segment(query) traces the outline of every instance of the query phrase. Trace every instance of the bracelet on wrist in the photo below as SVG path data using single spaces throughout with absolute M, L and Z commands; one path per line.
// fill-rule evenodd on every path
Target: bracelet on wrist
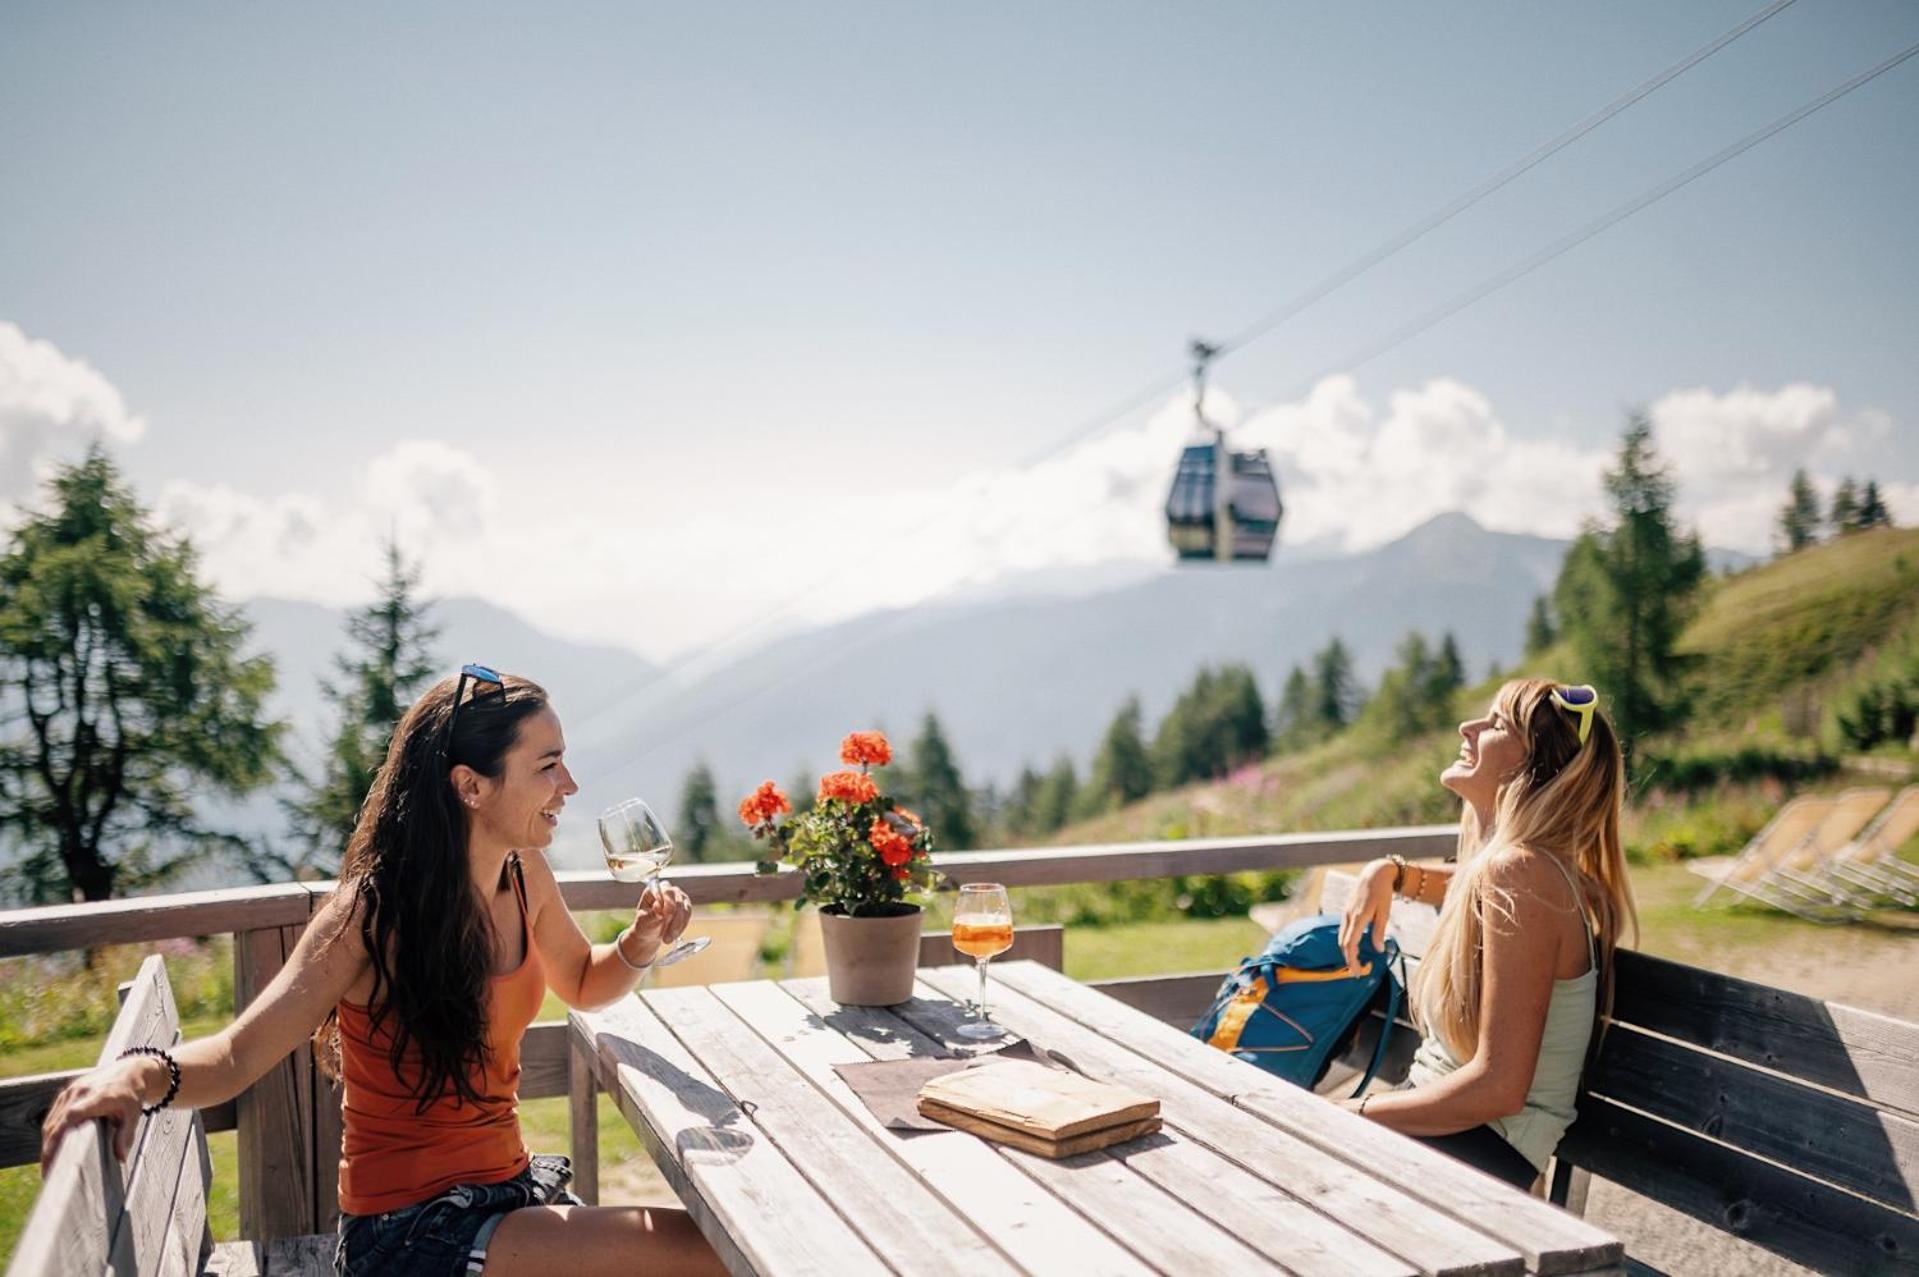
M 624 941 L 633 933 L 630 925 L 616 937 L 613 944 L 616 954 L 624 965 L 629 969 L 636 972 L 646 972 L 653 964 L 653 959 L 649 958 L 645 963 L 636 963 L 626 956 L 624 949 Z
M 1397 894 L 1401 891 L 1408 866 L 1403 856 L 1396 854 L 1392 854 L 1387 858 L 1394 867 L 1394 875 L 1392 885 L 1393 892 Z
M 1374 1096 L 1370 1091 L 1361 1098 L 1356 1110 L 1358 1114 L 1364 1116 L 1367 1105 Z
M 165 1050 L 154 1046 L 136 1046 L 124 1050 L 117 1058 L 122 1060 L 134 1056 L 149 1056 L 159 1059 L 166 1065 L 169 1075 L 169 1087 L 160 1101 L 150 1106 L 142 1105 L 142 1113 L 149 1116 L 159 1112 L 170 1105 L 178 1093 L 181 1083 L 181 1070 L 173 1056 Z

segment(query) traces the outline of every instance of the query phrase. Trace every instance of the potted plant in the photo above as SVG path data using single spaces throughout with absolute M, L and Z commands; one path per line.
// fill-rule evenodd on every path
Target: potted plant
M 929 862 L 934 837 L 918 817 L 881 793 L 871 769 L 891 762 L 891 748 L 882 732 L 853 732 L 843 739 L 839 758 L 849 768 L 822 776 L 814 805 L 795 816 L 787 797 L 769 780 L 741 802 L 738 813 L 755 838 L 768 844 L 769 853 L 755 868 L 765 875 L 787 864 L 803 874 L 799 904 L 817 904 L 833 1000 L 848 1005 L 894 1005 L 910 999 L 919 950 L 922 912 L 939 877 Z

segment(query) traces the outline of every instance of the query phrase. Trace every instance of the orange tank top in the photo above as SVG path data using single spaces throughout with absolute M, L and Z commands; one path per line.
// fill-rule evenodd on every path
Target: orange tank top
M 459 1183 L 498 1183 L 525 1169 L 529 1161 L 516 1115 L 521 1040 L 543 1002 L 545 979 L 528 924 L 525 886 L 517 856 L 510 856 L 509 873 L 518 904 L 524 941 L 524 960 L 511 972 L 491 978 L 486 998 L 488 1063 L 472 1077 L 482 1103 L 462 1102 L 456 1092 L 437 1097 L 420 1112 L 412 1090 L 396 1076 L 390 1061 L 391 1022 L 375 1033 L 368 1008 L 344 999 L 337 1005 L 343 1086 L 343 1136 L 338 1188 L 340 1211 L 355 1215 L 381 1214 L 422 1202 Z M 417 1051 L 409 1048 L 401 1076 L 418 1079 Z

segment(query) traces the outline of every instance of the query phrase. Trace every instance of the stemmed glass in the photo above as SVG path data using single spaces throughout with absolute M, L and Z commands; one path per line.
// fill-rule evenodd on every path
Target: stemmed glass
M 1013 944 L 1013 925 L 1010 901 L 1003 885 L 981 883 L 962 885 L 953 920 L 952 942 L 956 950 L 974 959 L 979 972 L 979 994 L 975 1019 L 959 1026 L 956 1032 L 968 1038 L 986 1040 L 1002 1037 L 1005 1031 L 987 1018 L 986 993 L 988 963 L 992 957 L 1008 950 Z
M 647 882 L 647 890 L 655 890 L 660 870 L 672 859 L 673 844 L 662 823 L 646 802 L 636 797 L 618 803 L 599 814 L 598 824 L 605 860 L 612 877 L 621 882 Z M 685 940 L 654 958 L 655 967 L 671 965 L 703 951 L 711 942 L 711 938 L 702 936 Z

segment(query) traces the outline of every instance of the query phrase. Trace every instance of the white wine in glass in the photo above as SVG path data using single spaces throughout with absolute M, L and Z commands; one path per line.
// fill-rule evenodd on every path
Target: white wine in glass
M 611 875 L 619 882 L 648 882 L 647 890 L 653 890 L 658 881 L 658 874 L 672 858 L 673 844 L 662 823 L 647 803 L 636 797 L 620 802 L 602 812 L 598 822 L 605 860 Z M 672 965 L 704 950 L 711 942 L 710 937 L 695 937 L 683 941 L 654 959 L 653 966 Z
M 958 1032 L 969 1039 L 987 1040 L 1003 1036 L 1005 1031 L 987 1018 L 986 994 L 987 968 L 990 958 L 1011 948 L 1013 941 L 1013 923 L 1010 901 L 1005 888 L 998 884 L 964 884 L 960 889 L 953 921 L 952 942 L 956 950 L 974 959 L 979 973 L 979 995 L 975 1019 L 959 1026 Z

